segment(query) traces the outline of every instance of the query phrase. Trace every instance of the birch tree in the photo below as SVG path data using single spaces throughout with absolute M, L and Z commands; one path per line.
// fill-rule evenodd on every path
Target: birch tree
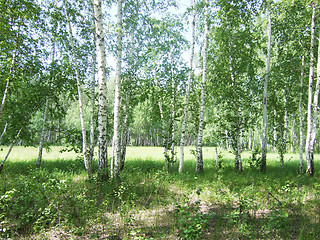
M 76 50 L 75 47 L 74 38 L 72 30 L 71 23 L 68 11 L 67 1 L 65 0 L 64 1 L 65 10 L 66 14 L 66 18 L 69 30 L 69 33 L 72 51 L 73 57 L 73 63 L 75 68 L 77 85 L 78 96 L 79 110 L 81 126 L 82 138 L 82 151 L 84 162 L 85 168 L 90 179 L 92 176 L 92 162 L 89 160 L 88 155 L 87 142 L 86 135 L 86 131 L 84 117 L 83 105 L 82 101 L 82 97 L 81 82 L 79 70 L 77 62 Z
M 121 78 L 121 71 L 122 49 L 122 0 L 118 0 L 117 17 L 117 57 L 116 68 L 115 91 L 114 114 L 114 124 L 113 147 L 114 157 L 113 155 L 114 167 L 114 177 L 119 177 L 120 172 L 121 158 L 120 134 L 120 100 Z
M 108 170 L 108 166 L 107 143 L 108 142 L 107 135 L 107 96 L 106 73 L 106 64 L 105 45 L 103 27 L 103 19 L 101 7 L 101 0 L 94 0 L 94 13 L 96 36 L 96 46 L 98 65 L 98 175 L 100 179 L 106 181 L 109 177 Z
M 302 107 L 303 93 L 304 71 L 305 59 L 303 55 L 302 57 L 302 67 L 301 74 L 300 85 L 301 89 L 300 89 L 299 108 L 299 143 L 300 155 L 299 153 L 300 161 L 300 171 L 302 174 L 304 170 L 303 163 L 303 142 L 303 114 Z
M 38 158 L 36 164 L 36 165 L 39 169 L 40 165 L 41 167 L 43 149 L 44 139 L 46 127 L 48 114 L 49 102 L 49 98 L 47 95 L 45 103 L 45 107 L 43 119 L 42 128 L 40 137 L 39 148 Z M 57 36 L 53 36 L 52 45 L 52 64 L 54 63 L 55 59 L 56 38 L 56 37 Z M 49 84 L 50 85 L 51 80 L 48 81 L 50 81 Z
M 315 27 L 315 23 L 316 7 L 314 3 L 312 5 L 312 11 L 311 32 L 310 57 L 310 65 L 308 95 L 308 105 L 307 126 L 307 132 L 306 141 L 305 152 L 306 156 L 307 168 L 306 170 L 307 174 L 312 175 L 314 174 L 314 164 L 313 155 L 314 151 L 313 147 L 314 147 L 312 140 L 313 128 L 313 116 L 312 107 L 313 89 L 314 67 L 314 49 Z
M 193 60 L 194 56 L 195 38 L 195 23 L 196 13 L 195 4 L 195 0 L 192 0 L 192 18 L 191 27 L 192 37 L 190 51 L 190 59 L 188 77 L 188 81 L 186 87 L 186 93 L 184 105 L 184 109 L 182 123 L 181 135 L 180 146 L 180 154 L 179 169 L 179 173 L 181 173 L 183 169 L 184 157 L 184 150 L 185 138 L 186 124 L 188 108 L 190 89 L 191 83 L 193 75 Z
M 204 31 L 204 37 L 203 58 L 203 66 L 202 73 L 201 94 L 200 112 L 199 121 L 199 125 L 197 141 L 197 147 L 196 152 L 197 150 L 196 171 L 199 173 L 203 172 L 203 161 L 202 146 L 204 122 L 205 97 L 205 91 L 207 76 L 207 62 L 208 40 L 208 3 L 209 5 L 208 0 L 205 0 L 205 12 L 204 19 L 205 17 L 204 24 L 205 24 Z
M 268 26 L 267 31 L 268 39 L 267 48 L 266 69 L 266 73 L 264 81 L 263 105 L 263 128 L 262 145 L 261 166 L 261 171 L 264 172 L 266 171 L 266 166 L 267 146 L 267 101 L 268 85 L 270 70 L 271 49 L 271 18 L 270 7 L 270 3 L 266 3 L 268 4 L 267 8 L 267 12 Z

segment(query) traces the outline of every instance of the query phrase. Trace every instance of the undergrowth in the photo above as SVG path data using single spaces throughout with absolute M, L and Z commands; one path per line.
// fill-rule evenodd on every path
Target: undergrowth
M 186 161 L 182 175 L 177 173 L 177 166 L 172 166 L 168 174 L 165 168 L 164 162 L 148 160 L 129 160 L 120 178 L 102 183 L 95 179 L 88 181 L 81 160 L 57 160 L 45 161 L 40 169 L 35 168 L 35 161 L 8 161 L 0 177 L 0 238 L 23 239 L 36 238 L 41 239 L 45 238 L 50 239 L 50 231 L 55 231 L 62 238 L 75 239 L 79 238 L 100 239 L 223 239 L 316 239 L 320 237 L 320 231 L 318 227 L 320 220 L 320 201 L 319 196 L 320 184 L 318 171 L 312 178 L 299 174 L 298 161 L 287 162 L 283 171 L 278 162 L 269 162 L 266 175 L 257 171 L 253 161 L 258 158 L 244 161 L 244 173 L 238 173 L 233 170 L 233 160 L 223 159 L 222 167 L 217 169 L 213 160 L 205 160 L 205 173 L 195 174 L 195 162 Z M 315 169 L 319 169 L 317 162 Z

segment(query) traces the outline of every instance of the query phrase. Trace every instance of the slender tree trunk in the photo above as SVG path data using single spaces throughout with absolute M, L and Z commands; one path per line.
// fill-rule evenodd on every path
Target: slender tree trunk
M 94 13 L 92 10 L 92 17 L 93 23 L 92 21 L 93 31 L 93 43 L 92 62 L 92 76 L 90 85 L 91 94 L 90 98 L 91 102 L 90 115 L 90 145 L 88 157 L 90 162 L 94 161 L 93 160 L 94 155 L 95 139 L 94 132 L 95 126 L 94 122 L 95 122 L 94 116 L 95 110 L 95 92 L 96 76 L 95 78 L 96 72 L 96 60 L 97 62 L 96 55 L 96 49 L 95 45 L 96 41 L 96 32 L 94 18 Z
M 172 90 L 172 94 L 171 111 L 171 146 L 171 164 L 173 164 L 175 159 L 174 160 L 175 154 L 175 114 L 176 116 L 175 109 L 175 79 L 173 70 L 173 66 L 172 68 L 172 87 L 171 85 Z
M 126 93 L 126 104 L 125 115 L 123 125 L 123 133 L 121 134 L 122 138 L 121 145 L 121 152 L 120 167 L 120 171 L 124 169 L 125 160 L 126 152 L 126 148 L 128 143 L 129 133 L 128 127 L 129 127 L 128 119 L 129 117 L 129 108 L 128 97 Z
M 316 140 L 317 131 L 318 121 L 318 104 L 319 100 L 320 82 L 320 38 L 318 38 L 319 40 L 318 50 L 317 69 L 317 77 L 316 88 L 314 93 L 313 104 L 312 126 L 311 136 L 310 149 L 310 159 L 310 161 L 312 157 L 312 163 L 310 163 L 310 167 L 309 169 L 309 165 L 307 169 L 308 173 L 308 174 L 313 175 L 314 173 L 313 155 L 314 155 Z
M 253 134 L 251 130 L 249 130 L 249 134 L 248 145 L 248 150 L 252 150 L 252 134 Z
M 291 137 L 291 143 L 290 141 L 291 145 L 291 153 L 294 153 L 295 137 L 295 130 L 294 132 L 295 125 L 295 121 L 293 113 L 291 116 L 292 118 L 292 124 L 290 133 Z
M 87 148 L 86 131 L 85 126 L 84 115 L 82 99 L 81 83 L 79 71 L 77 61 L 75 47 L 71 24 L 68 12 L 68 8 L 66 0 L 64 0 L 66 15 L 67 23 L 68 23 L 70 39 L 72 50 L 73 58 L 73 62 L 75 67 L 78 95 L 79 110 L 80 114 L 80 118 L 82 137 L 82 151 L 84 162 L 85 168 L 90 179 L 92 176 L 92 163 L 89 161 L 88 156 Z
M 165 125 L 164 115 L 161 102 L 159 98 L 158 104 L 160 112 L 160 116 L 162 128 L 163 148 L 164 146 L 164 154 L 166 162 L 166 165 L 168 169 L 168 145 L 166 140 L 166 136 Z
M 314 48 L 315 26 L 315 14 L 316 8 L 314 2 L 312 7 L 313 11 L 312 15 L 311 34 L 311 38 L 310 59 L 310 67 L 309 82 L 308 103 L 308 113 L 307 126 L 306 147 L 306 151 L 305 149 L 306 154 L 307 170 L 306 169 L 307 174 L 312 175 L 314 174 L 314 172 L 313 149 L 311 149 L 312 125 L 312 104 L 313 92 L 312 88 L 313 86 L 314 64 Z
M 242 162 L 241 157 L 242 147 L 241 134 L 237 133 L 236 140 L 235 158 L 235 170 L 239 172 L 242 172 Z
M 278 141 L 277 136 L 277 119 L 276 121 L 277 115 L 277 111 L 275 106 L 274 109 L 274 127 L 273 131 L 274 135 L 273 133 L 274 141 L 273 148 L 274 152 L 277 152 L 277 139 Z
M 264 84 L 263 108 L 263 128 L 262 147 L 261 166 L 261 170 L 262 172 L 266 172 L 266 166 L 267 146 L 267 92 L 269 77 L 270 69 L 271 49 L 271 19 L 270 6 L 267 7 L 268 28 L 267 32 L 268 36 L 268 42 L 267 44 L 268 48 L 266 66 L 266 72 Z
M 285 154 L 287 150 L 287 141 L 288 119 L 287 102 L 286 92 L 284 89 L 284 101 L 285 107 L 284 111 L 285 109 L 284 116 L 284 124 L 283 141 L 283 147 L 282 147 Z
M 92 64 L 92 71 L 91 90 L 91 94 L 90 98 L 91 102 L 90 115 L 90 143 L 89 158 L 91 162 L 92 162 L 94 154 L 94 147 L 95 143 L 94 132 L 94 120 L 95 100 L 95 81 L 96 83 L 95 77 L 95 73 L 96 73 L 95 69 L 96 59 L 96 55 L 94 51 L 93 55 Z
M 300 129 L 300 166 L 300 171 L 302 174 L 304 170 L 303 161 L 303 119 L 304 121 L 303 117 L 302 102 L 303 94 L 304 70 L 305 63 L 304 58 L 304 56 L 302 56 L 302 68 L 301 73 L 300 88 L 301 86 L 300 92 L 299 107 L 299 111 Z
M 0 110 L 0 119 L 1 121 L 3 111 L 7 96 L 9 87 L 11 80 L 13 77 L 13 73 L 16 61 L 17 51 L 19 39 L 19 35 L 20 25 L 19 28 L 17 38 L 17 45 L 15 49 L 13 50 L 12 54 L 12 58 L 10 67 L 9 72 L 9 77 L 7 78 L 6 85 L 4 91 L 4 92 L 1 103 Z
M 201 92 L 200 115 L 199 122 L 199 127 L 197 141 L 197 152 L 196 171 L 199 173 L 203 172 L 203 164 L 202 143 L 203 134 L 204 122 L 204 118 L 205 98 L 206 87 L 207 69 L 207 61 L 208 41 L 208 0 L 205 0 L 205 27 L 204 38 L 203 69 L 202 77 Z
M 167 134 L 165 128 L 165 123 L 164 114 L 161 101 L 159 97 L 158 101 L 159 111 L 160 112 L 161 128 L 162 142 L 164 149 L 164 154 L 166 166 L 167 170 L 168 170 L 169 165 L 167 164 L 169 163 L 168 160 L 169 156 L 168 155 L 168 143 L 166 137 Z M 155 69 L 154 74 L 154 80 L 157 87 L 160 92 L 160 89 L 157 78 L 156 71 Z
M 118 16 L 117 21 L 117 57 L 116 68 L 115 91 L 114 114 L 114 136 L 113 134 L 114 141 L 113 139 L 114 147 L 114 175 L 115 177 L 119 177 L 120 173 L 121 150 L 120 145 L 120 100 L 121 78 L 121 71 L 122 49 L 122 0 L 118 0 L 118 8 L 117 12 Z
M 259 142 L 262 149 L 263 144 L 263 140 L 261 135 L 259 131 L 257 131 L 259 139 Z
M 195 21 L 196 13 L 195 4 L 195 0 L 192 0 L 192 21 L 191 26 L 192 36 L 190 52 L 190 60 L 189 67 L 188 80 L 186 88 L 186 92 L 185 101 L 182 124 L 181 136 L 180 145 L 180 156 L 179 169 L 179 173 L 181 173 L 183 169 L 184 157 L 184 148 L 185 142 L 184 144 L 185 138 L 186 124 L 188 107 L 189 99 L 190 89 L 193 73 L 193 60 L 194 56 L 195 38 Z
M 107 145 L 108 141 L 107 136 L 107 96 L 106 73 L 106 68 L 105 45 L 103 29 L 103 20 L 101 6 L 101 0 L 94 0 L 94 14 L 96 34 L 96 45 L 98 65 L 98 176 L 101 180 L 105 181 L 109 178 L 108 169 L 108 164 Z
M 225 130 L 226 144 L 226 148 L 229 152 L 230 150 L 229 137 L 228 132 L 229 131 Z
M 237 122 L 234 130 L 235 132 L 235 136 L 232 136 L 233 142 L 233 146 L 235 157 L 235 170 L 241 172 L 242 170 L 242 165 L 241 156 L 242 148 L 241 135 L 242 129 L 240 111 L 237 101 L 236 96 L 233 100 L 234 109 Z M 233 68 L 233 60 L 231 56 L 230 57 L 230 63 L 229 61 L 230 67 L 230 73 L 232 81 L 233 92 L 235 93 L 236 91 L 236 81 Z
M 46 98 L 45 109 L 43 119 L 42 129 L 40 139 L 39 145 L 39 149 L 38 158 L 36 164 L 37 167 L 40 168 L 42 160 L 43 147 L 44 139 L 45 132 L 46 128 L 47 115 L 49 104 L 49 100 L 47 96 Z
M 1 144 L 1 140 L 4 135 L 5 134 L 7 129 L 8 123 L 6 122 L 3 130 L 0 136 L 0 146 Z
M 250 149 L 255 150 L 255 131 L 252 131 L 252 148 Z
M 3 170 L 4 164 L 8 158 L 10 154 L 15 143 L 19 137 L 20 133 L 22 129 L 23 128 L 20 128 L 15 138 L 11 143 L 9 147 L 9 149 L 5 157 L 0 164 L 0 175 L 2 171 Z
M 39 145 L 39 149 L 38 158 L 36 164 L 37 167 L 40 168 L 42 160 L 43 147 L 45 131 L 46 131 L 46 127 L 47 117 L 49 105 L 49 97 L 47 96 L 46 98 L 44 114 L 43 119 L 43 123 L 42 128 Z M 52 63 L 54 63 L 55 59 L 55 53 L 56 39 L 54 35 L 53 40 L 52 48 L 53 46 L 52 55 Z M 51 79 L 49 85 L 51 88 L 51 84 L 52 80 Z

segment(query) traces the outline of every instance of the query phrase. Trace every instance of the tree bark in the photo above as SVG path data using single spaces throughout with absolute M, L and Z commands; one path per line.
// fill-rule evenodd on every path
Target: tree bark
M 287 140 L 288 124 L 288 118 L 287 103 L 287 99 L 286 92 L 284 89 L 284 102 L 285 106 L 284 109 L 285 107 L 284 111 L 285 109 L 284 116 L 284 125 L 283 140 L 282 145 L 283 143 L 282 149 L 284 152 L 285 154 L 287 150 Z
M 207 60 L 208 40 L 208 0 L 205 0 L 205 27 L 204 38 L 203 69 L 202 77 L 201 90 L 201 99 L 200 108 L 199 127 L 197 141 L 197 152 L 196 171 L 199 173 L 203 172 L 203 164 L 202 143 L 203 133 L 204 123 L 204 119 L 205 99 L 206 86 L 207 70 Z
M 274 142 L 273 145 L 273 151 L 276 152 L 277 152 L 277 139 L 278 141 L 277 136 L 277 119 L 276 121 L 277 115 L 277 111 L 275 105 L 274 107 L 274 122 L 273 137 Z
M 106 73 L 106 66 L 105 45 L 103 29 L 103 23 L 101 5 L 101 0 L 94 0 L 94 9 L 96 36 L 96 46 L 98 65 L 98 176 L 101 180 L 105 181 L 109 178 L 108 169 L 108 164 L 107 145 L 108 141 L 107 136 L 107 96 Z
M 4 135 L 5 134 L 7 129 L 8 123 L 6 122 L 4 126 L 3 130 L 0 136 L 0 146 L 1 144 L 1 140 Z
M 20 128 L 15 138 L 11 143 L 9 147 L 9 149 L 5 157 L 0 164 L 0 175 L 2 171 L 3 170 L 4 164 L 8 158 L 16 141 L 19 137 L 20 133 L 22 129 L 23 128 Z
M 39 149 L 38 158 L 36 164 L 37 167 L 40 168 L 42 160 L 43 147 L 45 131 L 46 131 L 46 127 L 47 117 L 49 105 L 49 97 L 47 96 L 46 98 L 44 114 L 43 119 L 43 123 L 42 128 L 39 145 Z M 56 39 L 54 35 L 53 39 L 52 48 L 53 46 L 52 55 L 52 63 L 54 63 L 55 59 L 55 53 Z M 51 84 L 52 80 L 50 80 L 49 85 L 51 88 Z
M 315 148 L 317 131 L 318 121 L 318 104 L 319 100 L 320 82 L 320 38 L 318 38 L 319 42 L 318 48 L 317 71 L 317 77 L 316 88 L 314 93 L 313 104 L 312 124 L 311 138 L 310 147 L 310 162 L 309 166 L 307 163 L 307 170 L 308 174 L 313 175 L 314 173 L 314 166 L 313 159 Z
M 242 149 L 241 134 L 242 130 L 241 121 L 240 111 L 239 107 L 237 103 L 237 97 L 234 97 L 233 100 L 234 109 L 236 118 L 236 123 L 235 130 L 234 128 L 235 133 L 232 137 L 234 153 L 235 155 L 235 170 L 241 172 L 242 172 L 242 164 L 241 155 Z M 235 94 L 236 90 L 236 81 L 233 68 L 233 60 L 231 56 L 230 57 L 230 63 L 229 61 L 230 67 L 230 72 L 232 83 L 233 91 Z
M 124 117 L 122 134 L 121 135 L 121 147 L 120 166 L 120 170 L 121 172 L 124 168 L 126 152 L 126 148 L 128 143 L 129 133 L 128 127 L 129 127 L 129 106 L 129 102 L 128 98 L 129 98 L 128 94 L 126 93 L 125 117 Z
M 172 92 L 171 112 L 171 164 L 170 162 L 171 166 L 174 162 L 175 154 L 175 114 L 176 116 L 175 109 L 175 79 L 173 70 L 173 66 L 171 71 L 172 75 L 172 84 L 171 88 Z
M 186 128 L 186 124 L 188 107 L 190 91 L 190 88 L 193 75 L 193 60 L 194 56 L 195 38 L 195 21 L 196 13 L 195 4 L 195 0 L 192 0 L 192 19 L 191 28 L 192 36 L 190 52 L 190 60 L 189 67 L 188 80 L 186 88 L 186 94 L 185 99 L 183 116 L 182 125 L 181 135 L 180 146 L 180 156 L 179 169 L 179 173 L 181 173 L 183 169 L 184 157 L 185 134 Z
M 13 73 L 16 61 L 17 51 L 19 43 L 18 44 L 19 40 L 20 32 L 19 33 L 20 27 L 19 25 L 19 27 L 17 37 L 17 42 L 16 47 L 13 51 L 12 54 L 12 58 L 10 67 L 9 72 L 9 77 L 7 78 L 6 85 L 4 91 L 4 92 L 1 103 L 0 110 L 0 119 L 1 121 L 3 111 L 5 104 L 8 92 L 9 87 L 11 80 L 13 77 Z
M 313 128 L 312 119 L 312 104 L 313 92 L 312 88 L 313 88 L 314 66 L 314 48 L 315 26 L 315 14 L 316 8 L 314 3 L 313 2 L 312 9 L 312 14 L 311 33 L 311 37 L 310 58 L 310 70 L 309 77 L 308 98 L 308 106 L 307 131 L 305 151 L 306 156 L 307 168 L 306 173 L 313 176 L 314 172 L 313 151 L 311 142 L 312 136 L 312 126 Z
M 45 107 L 43 119 L 41 135 L 40 137 L 39 148 L 38 158 L 36 164 L 37 168 L 40 168 L 42 160 L 43 147 L 45 131 L 46 127 L 47 115 L 49 104 L 49 100 L 47 96 L 46 98 Z
M 95 69 L 96 59 L 96 55 L 94 51 L 93 55 L 92 64 L 92 72 L 91 89 L 91 94 L 90 98 L 91 102 L 90 115 L 90 147 L 88 159 L 89 158 L 91 162 L 93 160 L 94 152 L 95 141 L 94 134 L 94 119 L 95 101 L 95 81 L 96 83 L 95 77 L 95 73 L 96 73 Z
M 90 86 L 91 90 L 90 95 L 91 104 L 90 111 L 90 144 L 88 157 L 91 162 L 93 161 L 94 153 L 95 141 L 94 130 L 95 126 L 94 122 L 95 122 L 94 116 L 95 110 L 95 92 L 96 76 L 95 78 L 96 72 L 96 60 L 97 62 L 96 55 L 96 49 L 95 45 L 96 41 L 96 37 L 95 20 L 93 8 L 92 9 L 92 25 L 93 45 L 92 60 L 92 64 L 91 69 L 92 67 L 92 73 Z
M 121 71 L 122 49 L 122 0 L 118 0 L 118 6 L 117 15 L 118 13 L 117 22 L 117 57 L 116 68 L 115 91 L 114 114 L 114 133 L 113 138 L 114 148 L 114 159 L 113 157 L 114 165 L 114 177 L 119 177 L 120 173 L 121 150 L 120 145 L 120 100 L 121 78 Z
M 262 172 L 266 172 L 266 166 L 267 146 L 267 99 L 268 85 L 270 70 L 271 49 L 271 19 L 270 6 L 268 6 L 267 9 L 268 27 L 267 31 L 268 39 L 267 48 L 268 48 L 266 64 L 266 73 L 264 83 L 263 107 L 263 130 L 262 145 L 261 166 L 261 170 Z
M 76 58 L 76 54 L 74 41 L 71 24 L 68 12 L 68 8 L 66 0 L 64 0 L 65 9 L 66 13 L 66 17 L 69 29 L 70 40 L 72 49 L 73 59 L 73 63 L 75 67 L 78 95 L 79 110 L 80 114 L 80 118 L 82 137 L 82 151 L 84 162 L 85 168 L 87 172 L 89 178 L 93 177 L 92 176 L 92 163 L 89 161 L 88 156 L 87 148 L 86 131 L 85 126 L 84 115 L 82 99 L 82 94 L 80 76 L 77 62 Z
M 302 56 L 302 67 L 301 74 L 300 87 L 301 87 L 300 91 L 299 108 L 299 112 L 300 130 L 300 167 L 300 171 L 302 174 L 304 170 L 303 161 L 303 119 L 302 102 L 303 94 L 304 70 L 305 63 L 304 58 L 304 56 Z
M 291 139 L 290 144 L 291 142 L 291 148 L 290 146 L 291 150 L 291 153 L 294 153 L 295 137 L 295 130 L 294 132 L 295 124 L 295 119 L 293 114 L 291 115 L 292 119 L 292 124 L 290 132 Z

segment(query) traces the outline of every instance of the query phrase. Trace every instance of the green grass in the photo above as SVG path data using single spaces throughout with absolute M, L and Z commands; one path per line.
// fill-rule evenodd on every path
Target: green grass
M 61 148 L 53 147 L 49 153 L 45 153 L 41 169 L 36 169 L 35 164 L 38 152 L 36 148 L 15 147 L 0 176 L 0 238 L 25 239 L 100 239 L 309 239 L 319 239 L 320 207 L 319 155 L 315 156 L 315 176 L 309 177 L 298 173 L 299 159 L 297 154 L 286 154 L 285 159 L 285 170 L 281 169 L 277 154 L 268 153 L 267 173 L 261 174 L 249 166 L 248 159 L 252 154 L 246 151 L 243 155 L 244 173 L 234 172 L 233 154 L 223 151 L 222 168 L 215 169 L 215 148 L 204 148 L 204 174 L 195 174 L 195 161 L 188 146 L 186 150 L 186 160 L 183 174 L 178 174 L 176 165 L 172 166 L 168 174 L 165 168 L 161 147 L 129 147 L 127 160 L 120 179 L 101 183 L 94 180 L 88 182 L 82 161 L 73 153 L 60 153 Z M 0 153 L 0 159 L 4 156 L 7 148 L 3 147 Z

